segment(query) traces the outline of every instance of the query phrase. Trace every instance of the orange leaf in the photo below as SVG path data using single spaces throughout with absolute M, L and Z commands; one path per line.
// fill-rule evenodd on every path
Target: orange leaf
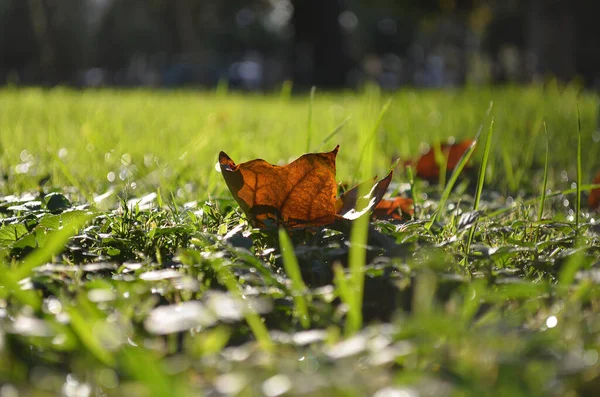
M 368 195 L 359 198 L 358 195 L 360 187 L 369 182 L 364 182 L 341 194 L 337 200 L 336 205 L 337 213 L 348 219 L 354 219 L 365 213 L 378 205 L 386 191 L 393 177 L 393 171 L 390 171 L 387 176 L 375 184 L 371 189 Z
M 416 175 L 421 178 L 432 182 L 438 180 L 440 172 L 440 167 L 436 161 L 435 151 L 433 147 L 432 147 L 418 159 L 415 166 L 416 170 Z M 441 144 L 440 149 L 441 153 L 448 159 L 446 167 L 447 171 L 451 171 L 455 168 L 465 152 L 469 149 L 475 140 L 469 139 L 464 140 L 453 144 Z M 410 160 L 405 162 L 405 166 L 414 163 Z
M 289 164 L 282 166 L 273 165 L 261 159 L 254 160 L 236 165 L 226 153 L 220 151 L 219 158 L 220 167 L 227 185 L 233 196 L 255 227 L 266 227 L 265 222 L 272 221 L 290 228 L 309 226 L 320 226 L 333 223 L 337 217 L 336 212 L 336 200 L 335 161 L 339 145 L 333 151 L 325 153 L 314 153 L 306 154 Z
M 590 208 L 590 209 L 594 210 L 596 209 L 600 209 L 600 188 L 596 188 L 591 191 L 588 198 L 588 204 Z M 600 184 L 600 174 L 599 172 L 593 181 L 593 184 Z
M 381 200 L 375 208 L 373 212 L 373 217 L 377 219 L 387 219 L 402 220 L 402 214 L 406 214 L 410 216 L 414 215 L 413 199 L 401 197 L 396 197 L 392 199 L 387 199 Z

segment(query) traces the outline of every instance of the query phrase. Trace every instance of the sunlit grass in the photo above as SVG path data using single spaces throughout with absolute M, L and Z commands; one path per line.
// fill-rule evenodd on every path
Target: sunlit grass
M 152 396 L 249 395 L 597 395 L 600 373 L 598 264 L 600 259 L 597 213 L 585 207 L 585 195 L 598 168 L 598 97 L 572 86 L 384 92 L 372 86 L 361 92 L 293 94 L 290 82 L 273 94 L 238 94 L 222 82 L 216 92 L 191 91 L 26 89 L 0 91 L 0 265 L 0 395 L 67 395 Z M 367 216 L 327 227 L 293 231 L 252 229 L 214 166 L 222 149 L 239 162 L 260 158 L 276 164 L 290 161 L 308 151 L 329 151 L 338 143 L 337 181 L 351 184 L 395 171 L 392 191 L 415 198 L 415 216 L 408 221 L 372 220 Z M 485 131 L 447 180 L 432 186 L 396 165 L 450 139 L 478 138 Z

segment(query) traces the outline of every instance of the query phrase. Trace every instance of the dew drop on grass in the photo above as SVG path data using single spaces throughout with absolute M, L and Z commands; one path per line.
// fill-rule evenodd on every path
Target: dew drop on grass
M 419 393 L 416 390 L 407 388 L 386 387 L 377 391 L 372 397 L 418 397 Z
M 594 349 L 589 349 L 591 350 L 588 350 L 584 353 L 583 358 L 584 361 L 587 366 L 591 366 L 595 365 L 598 361 L 599 356 L 598 351 Z
M 23 150 L 20 154 L 20 158 L 22 162 L 26 162 L 28 159 L 28 154 L 27 150 Z
M 100 384 L 105 387 L 111 389 L 117 387 L 119 383 L 118 375 L 113 370 L 108 368 L 100 369 L 97 374 L 97 378 Z
M 146 330 L 153 334 L 161 335 L 184 331 L 197 327 L 209 326 L 214 324 L 217 320 L 214 315 L 199 302 L 195 301 L 189 301 L 178 304 L 161 306 L 154 309 L 146 319 L 144 323 Z
M 57 299 L 53 297 L 52 297 L 45 299 L 43 306 L 44 310 L 50 313 L 55 315 L 59 314 L 62 310 L 62 306 L 61 302 Z
M 557 326 L 558 321 L 556 317 L 557 316 L 551 316 L 547 318 L 546 322 L 546 326 L 549 328 L 553 328 Z
M 154 158 L 153 154 L 149 153 L 151 154 L 145 154 L 144 157 L 144 166 L 148 168 L 152 165 Z
M 62 390 L 62 395 L 66 397 L 87 397 L 91 395 L 91 386 L 85 382 L 81 382 L 72 374 L 68 374 L 66 381 L 63 385 Z
M 68 155 L 68 150 L 65 148 L 61 148 L 58 152 L 58 157 L 61 159 L 63 159 L 67 157 Z
M 0 397 L 19 397 L 19 390 L 14 386 L 10 384 L 5 384 L 0 387 Z
M 263 383 L 262 388 L 263 393 L 268 397 L 272 397 L 279 396 L 289 391 L 292 385 L 291 381 L 288 376 L 282 374 L 278 374 L 268 379 Z
M 116 177 L 115 173 L 111 171 L 107 175 L 107 180 L 110 182 L 114 182 L 114 181 Z
M 248 384 L 249 380 L 244 374 L 236 373 L 228 373 L 220 376 L 216 379 L 214 385 L 216 390 L 220 393 L 227 395 L 236 395 Z
M 131 164 L 131 155 L 127 153 L 126 153 L 121 156 L 121 164 L 125 166 L 127 166 Z
M 15 172 L 18 174 L 25 174 L 29 172 L 30 164 L 28 163 L 23 163 L 16 166 L 15 167 Z

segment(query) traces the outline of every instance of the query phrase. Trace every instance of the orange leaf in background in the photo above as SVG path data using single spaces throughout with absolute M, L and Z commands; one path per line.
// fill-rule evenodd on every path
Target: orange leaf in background
M 592 210 L 600 208 L 600 188 L 596 188 L 596 189 L 591 190 L 588 198 L 588 204 L 589 206 Z M 600 184 L 600 174 L 599 172 L 593 181 L 593 184 Z
M 440 172 L 440 166 L 436 163 L 435 149 L 432 147 L 416 161 L 416 175 L 421 178 L 432 182 L 438 180 Z M 457 143 L 440 145 L 440 151 L 447 159 L 446 171 L 451 171 L 455 168 L 464 154 L 475 141 L 471 139 L 466 139 Z M 413 164 L 414 160 L 409 160 L 405 162 L 405 166 Z
M 320 226 L 333 223 L 337 217 L 336 212 L 336 166 L 335 161 L 339 145 L 333 151 L 324 153 L 314 153 L 306 154 L 289 164 L 282 166 L 273 165 L 261 159 L 254 160 L 236 165 L 226 153 L 220 151 L 219 158 L 220 167 L 227 185 L 233 196 L 255 227 L 266 227 L 265 221 L 272 221 L 290 228 L 310 226 Z
M 401 197 L 396 197 L 392 199 L 385 199 L 380 201 L 373 211 L 373 217 L 377 219 L 381 219 L 383 220 L 387 219 L 402 220 L 402 214 L 406 214 L 410 216 L 414 215 L 413 199 Z

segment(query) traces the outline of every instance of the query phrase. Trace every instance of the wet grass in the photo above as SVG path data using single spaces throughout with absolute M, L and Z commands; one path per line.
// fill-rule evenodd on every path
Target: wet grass
M 0 396 L 73 396 L 312 395 L 316 396 L 593 395 L 600 392 L 600 231 L 596 213 L 585 207 L 586 190 L 599 165 L 598 97 L 569 86 L 387 93 L 369 87 L 363 92 L 291 97 L 288 86 L 280 95 L 243 95 L 228 93 L 130 91 L 0 90 L 0 172 Z M 300 156 L 307 145 L 312 150 L 329 150 L 339 142 L 338 181 L 351 183 L 384 174 L 396 158 L 416 157 L 424 144 L 473 137 L 484 130 L 469 164 L 459 175 L 443 175 L 443 186 L 430 185 L 398 170 L 389 190 L 415 196 L 415 217 L 405 222 L 367 221 L 308 231 L 263 231 L 250 228 L 214 166 L 222 149 L 240 162 L 259 157 L 275 163 Z

